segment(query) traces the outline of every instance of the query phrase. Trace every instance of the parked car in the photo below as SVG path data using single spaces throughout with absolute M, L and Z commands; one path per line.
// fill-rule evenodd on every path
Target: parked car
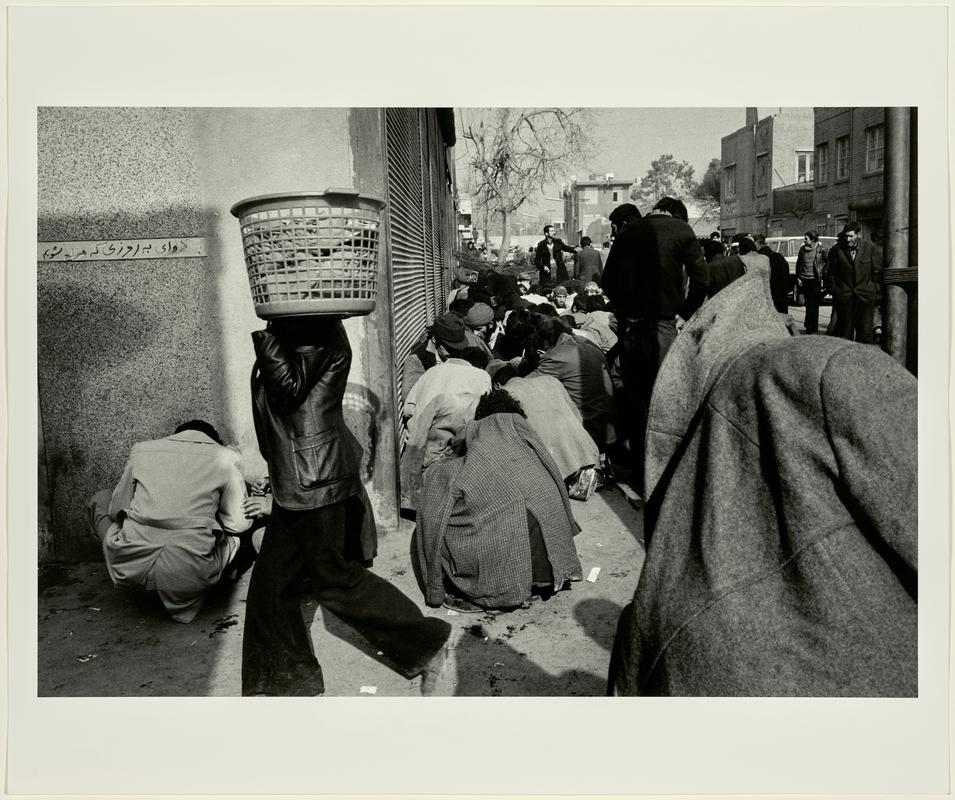
M 797 259 L 799 251 L 804 242 L 804 236 L 790 236 L 786 237 L 766 237 L 767 246 L 784 256 L 789 264 L 790 278 L 790 296 L 791 304 L 800 306 L 804 304 L 796 277 Z M 819 236 L 819 243 L 826 252 L 837 243 L 837 237 Z

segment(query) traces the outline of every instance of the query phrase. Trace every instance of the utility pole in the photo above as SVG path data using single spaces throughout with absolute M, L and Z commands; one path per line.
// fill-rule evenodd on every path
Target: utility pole
M 914 316 L 917 305 L 915 294 L 917 283 L 917 265 L 911 258 L 914 253 L 910 250 L 912 147 L 911 109 L 907 107 L 886 107 L 884 114 L 885 121 L 884 198 L 884 256 L 881 277 L 884 293 L 883 350 L 914 372 L 915 364 L 909 362 L 910 347 L 908 342 L 909 330 L 915 328 L 909 316 L 910 306 Z

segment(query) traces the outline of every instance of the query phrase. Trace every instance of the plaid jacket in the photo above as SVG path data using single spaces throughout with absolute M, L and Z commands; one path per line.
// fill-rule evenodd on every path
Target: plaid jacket
M 425 472 L 418 511 L 417 553 L 429 605 L 440 605 L 445 597 L 445 575 L 464 596 L 488 608 L 517 606 L 530 596 L 532 579 L 531 556 L 527 512 L 539 522 L 554 576 L 554 585 L 558 590 L 566 580 L 580 580 L 581 567 L 572 538 L 579 529 L 573 517 L 562 476 L 543 444 L 521 415 L 499 413 L 468 424 L 465 430 L 466 452 L 464 457 L 436 463 Z

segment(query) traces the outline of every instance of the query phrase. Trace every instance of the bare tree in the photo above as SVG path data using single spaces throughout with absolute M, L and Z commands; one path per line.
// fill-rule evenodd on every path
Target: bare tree
M 533 109 L 499 108 L 495 109 L 470 109 L 462 112 L 461 135 L 468 149 L 468 161 L 473 177 L 472 190 L 501 221 L 502 230 L 501 253 L 503 257 L 509 247 L 511 221 L 516 212 L 536 194 L 544 191 L 545 185 L 556 182 L 574 166 L 580 164 L 588 157 L 591 147 L 590 132 L 592 125 L 591 113 L 584 109 L 537 108 Z

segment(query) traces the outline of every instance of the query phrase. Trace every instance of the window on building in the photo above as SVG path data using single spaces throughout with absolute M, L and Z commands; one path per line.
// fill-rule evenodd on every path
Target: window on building
M 615 190 L 616 191 L 612 191 L 612 201 L 615 202 L 619 202 L 620 200 L 620 192 Z
M 828 180 L 828 143 L 818 144 L 816 148 L 815 179 L 817 183 L 826 183 Z
M 587 187 L 583 189 L 583 201 L 588 204 L 598 204 L 598 191 L 597 187 Z
M 724 181 L 724 192 L 726 197 L 734 197 L 736 194 L 736 170 L 735 165 L 726 167 L 723 169 Z
M 797 183 L 812 182 L 814 177 L 813 172 L 813 153 L 810 151 L 797 151 Z
M 879 125 L 866 129 L 866 172 L 869 173 L 878 171 L 883 169 L 884 157 L 884 125 Z
M 836 178 L 840 179 L 849 178 L 849 173 L 850 156 L 849 147 L 849 136 L 841 137 L 836 140 Z

